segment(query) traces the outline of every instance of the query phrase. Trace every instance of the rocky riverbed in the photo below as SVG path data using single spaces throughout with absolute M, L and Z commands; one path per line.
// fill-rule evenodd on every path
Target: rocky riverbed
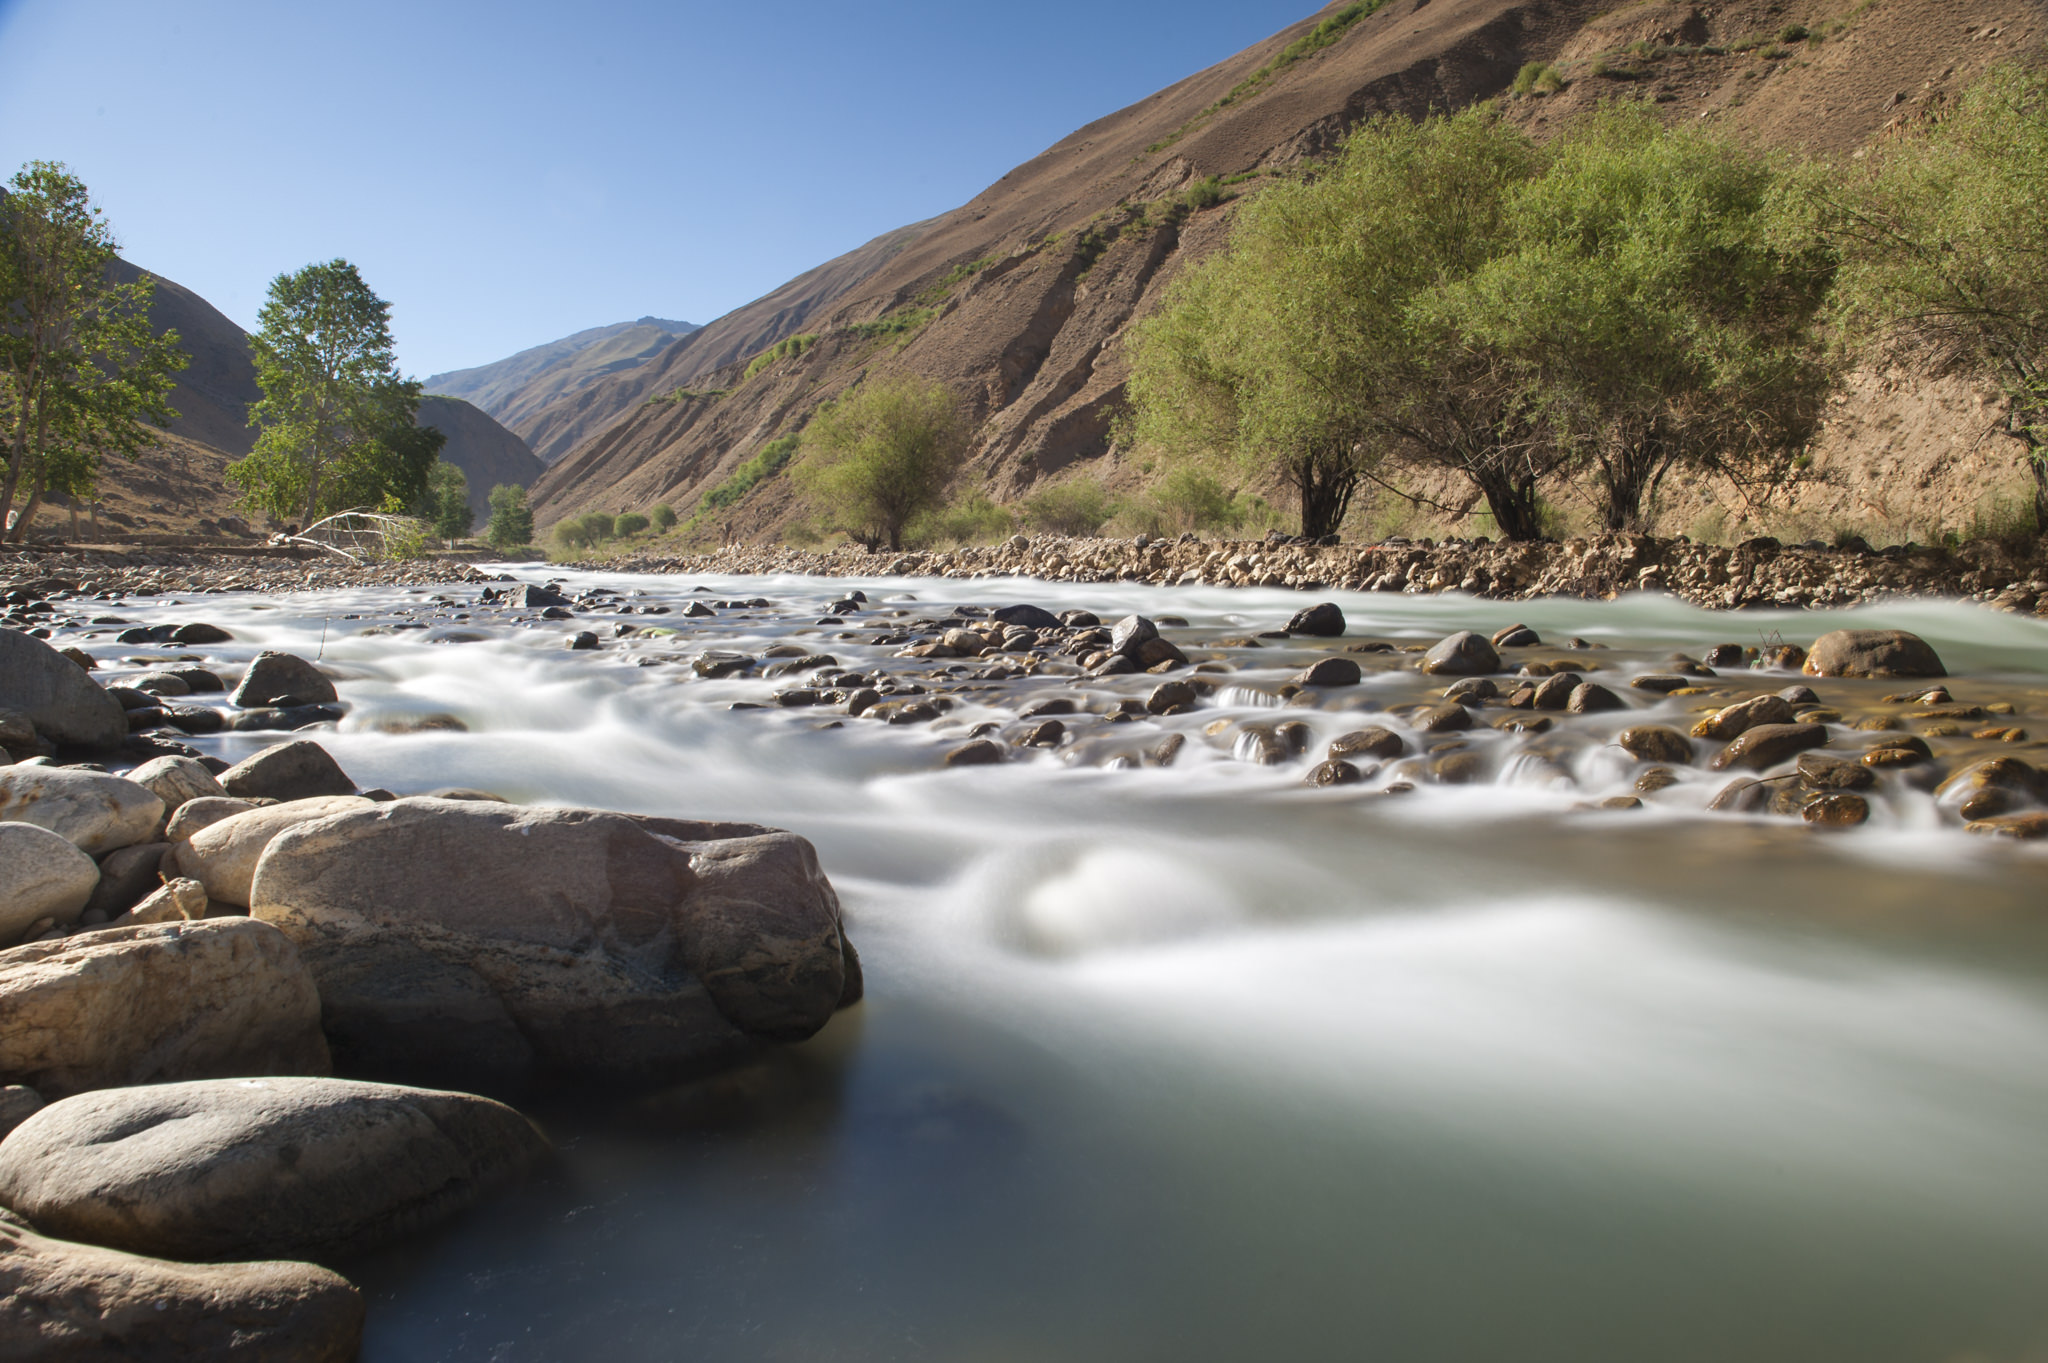
M 270 1340 L 285 1357 L 349 1357 L 368 1311 L 367 1357 L 495 1357 L 499 1338 L 448 1334 L 435 1306 L 474 1295 L 497 1320 L 556 1298 L 531 1276 L 608 1252 L 566 1230 L 583 1213 L 645 1251 L 628 1193 L 592 1154 L 693 1113 L 776 1144 L 829 1106 L 887 1151 L 873 1175 L 906 1198 L 934 1148 L 1001 1186 L 1016 1142 L 1117 1141 L 1071 1108 L 1058 1139 L 1017 1115 L 1037 1069 L 1008 1043 L 938 1068 L 920 1047 L 1008 1016 L 1068 1059 L 1104 1046 L 1049 1021 L 1066 1008 L 1104 1017 L 1089 980 L 1111 979 L 1119 1011 L 1192 987 L 1204 1018 L 1122 1016 L 1144 1066 L 1237 1062 L 1207 1029 L 1243 1004 L 1328 1018 L 1286 1044 L 1350 1028 L 1351 985 L 1306 975 L 1275 927 L 1326 934 L 1472 894 L 1536 908 L 1559 896 L 1741 903 L 1841 932 L 1857 913 L 1946 931 L 1941 888 L 1970 884 L 1971 918 L 2027 926 L 2039 904 L 2048 706 L 2041 625 L 1949 603 L 1885 614 L 1682 614 L 1644 594 L 1615 603 L 1431 601 L 1416 594 L 898 576 L 867 576 L 485 572 L 223 593 L 202 567 L 136 566 L 16 579 L 0 644 L 0 868 L 0 1114 L 0 1265 L 15 1302 L 52 1302 L 101 1333 L 0 1307 L 0 1339 L 197 1358 L 223 1336 Z M 873 1318 L 842 1283 L 805 1309 L 785 1298 L 784 1348 L 855 1323 L 877 1358 L 913 1270 L 955 1282 L 960 1309 L 924 1313 L 955 1344 L 1003 1330 L 1089 1350 L 1000 1306 L 966 1255 L 940 1265 L 902 1241 L 864 1249 L 894 1307 Z M 1559 982 L 1626 1033 L 1715 1023 L 1724 1039 L 1773 1034 L 1805 985 L 1728 966 L 1687 1018 Z M 560 1350 L 595 1331 L 636 1357 L 673 1354 L 646 1309 L 688 1305 L 717 1356 L 748 1357 L 748 1331 L 653 1282 L 617 1306 L 644 1349 L 586 1310 L 525 1318 Z M 1316 947 L 1359 962 L 1401 1033 L 1460 1073 L 1438 985 L 1383 965 L 1378 927 Z M 1612 967 L 1692 979 L 1716 953 L 1615 927 L 1599 926 Z M 1972 1090 L 1954 1096 L 2002 1180 L 2030 1169 Z M 1847 1336 L 1821 1316 L 1791 1333 L 1720 1331 L 1760 1358 Z M 884 1003 L 857 1046 L 865 973 L 847 937 L 883 942 Z M 861 1117 L 873 1066 L 906 1070 L 907 1117 Z M 1135 1349 L 1154 1336 L 1065 1283 L 1060 1298 Z M 1702 1081 L 1720 1066 L 1667 1038 L 1623 1066 L 1660 1062 Z M 1889 1087 L 1860 1078 L 1841 1099 L 1872 1122 L 1897 1116 Z M 1846 997 L 1840 1040 L 1904 1066 Z M 2048 1043 L 2017 1016 L 1981 1022 L 2018 1056 Z M 1062 1234 L 1029 1234 L 1015 1253 L 1052 1280 Z M 1562 1020 L 1503 1011 L 1491 1047 Z M 1190 1357 L 1230 1356 L 1245 1318 L 1211 1321 L 1223 1352 L 1187 1338 Z M 1488 975 L 1483 1013 L 1535 982 Z M 477 1286 L 456 1290 L 427 1265 L 448 1253 Z M 1488 1062 L 1478 1088 L 1500 1121 L 1503 1079 Z M 689 1137 L 707 1171 L 738 1156 Z M 1373 1089 L 1404 1107 L 1398 1064 Z M 1976 1308 L 1948 1299 L 1928 1319 L 1963 1320 Z M 1734 1112 L 1775 1101 L 1736 1084 Z M 1527 1274 L 1502 1248 L 1487 1273 Z M 1921 1156 L 1881 1156 L 1888 1179 Z M 1947 1041 L 1921 1058 L 1949 1073 Z

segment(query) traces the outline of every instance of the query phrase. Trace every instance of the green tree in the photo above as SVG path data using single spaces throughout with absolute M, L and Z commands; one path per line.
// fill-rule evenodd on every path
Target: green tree
M 1989 73 L 1968 89 L 1953 107 L 1907 137 L 1887 143 L 1850 170 L 1812 173 L 1805 197 L 1842 260 L 1831 312 L 1849 343 L 1903 362 L 1970 370 L 1996 380 L 2007 401 L 2006 429 L 2024 446 L 2035 479 L 2036 525 L 2048 530 L 2048 211 L 2048 72 L 2008 66 Z
M 1507 249 L 1437 296 L 1442 327 L 1503 358 L 1558 454 L 1589 470 L 1600 488 L 1602 517 L 1609 530 L 1640 529 L 1645 505 L 1674 466 L 1714 469 L 1738 475 L 1805 442 L 1817 421 L 1830 381 L 1814 325 L 1832 278 L 1833 258 L 1816 235 L 1787 233 L 1778 220 L 1779 163 L 1699 131 L 1667 129 L 1647 105 L 1615 102 L 1566 128 L 1544 170 L 1510 196 Z
M 436 429 L 414 425 L 421 385 L 397 374 L 389 325 L 389 305 L 369 289 L 352 263 L 338 259 L 275 278 L 252 341 L 262 399 L 251 410 L 260 434 L 250 455 L 228 467 L 228 477 L 244 490 L 246 505 L 280 519 L 298 518 L 306 524 L 350 506 L 415 505 L 422 499 L 442 440 Z
M 614 533 L 620 537 L 630 537 L 646 530 L 650 524 L 649 518 L 639 513 L 622 513 L 614 519 Z
M 459 539 L 469 534 L 474 524 L 474 513 L 469 504 L 466 476 L 461 469 L 444 461 L 437 460 L 429 473 L 427 490 L 416 512 L 428 522 L 437 537 L 444 540 Z
M 491 547 L 502 551 L 523 547 L 532 543 L 534 534 L 533 516 L 523 486 L 502 484 L 493 487 L 487 498 L 491 511 L 485 533 L 486 541 Z
M 677 513 L 666 503 L 659 503 L 652 510 L 651 517 L 652 523 L 658 533 L 666 533 L 674 528 L 678 521 Z
M 30 162 L 0 192 L 0 434 L 6 443 L 4 472 L 0 472 L 0 522 L 12 542 L 23 538 L 44 498 L 52 494 L 90 497 L 106 453 L 132 458 L 176 415 L 166 402 L 177 372 L 187 363 L 174 331 L 155 336 L 147 320 L 154 282 L 146 275 L 130 285 L 112 282 L 118 244 L 84 184 L 59 163 Z M 8 517 L 25 493 L 18 516 Z
M 1091 478 L 1077 478 L 1036 491 L 1024 503 L 1024 517 L 1036 529 L 1049 533 L 1070 536 L 1093 536 L 1118 512 L 1118 505 L 1099 481 Z
M 1227 248 L 1177 278 L 1159 313 L 1133 330 L 1134 437 L 1168 450 L 1229 453 L 1255 474 L 1278 474 L 1297 492 L 1303 534 L 1336 533 L 1360 482 L 1387 460 L 1451 470 L 1485 497 L 1505 535 L 1538 538 L 1535 483 L 1556 465 L 1505 357 L 1461 331 L 1443 305 L 1443 291 L 1470 277 L 1507 246 L 1511 197 L 1541 166 L 1535 146 L 1488 107 L 1416 121 L 1390 116 L 1365 121 L 1317 174 L 1274 185 L 1240 210 Z
M 801 435 L 806 457 L 799 474 L 827 519 L 870 549 L 885 544 L 893 551 L 902 549 L 904 529 L 916 515 L 937 507 L 966 449 L 967 429 L 956 398 L 943 384 L 909 376 L 867 380 L 819 410 Z

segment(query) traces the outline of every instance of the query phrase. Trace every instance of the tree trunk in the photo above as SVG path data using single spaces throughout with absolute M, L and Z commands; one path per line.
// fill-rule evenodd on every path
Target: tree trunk
M 1355 459 L 1346 451 L 1309 453 L 1295 462 L 1292 475 L 1301 506 L 1301 532 L 1304 537 L 1317 538 L 1338 534 L 1359 480 Z
M 1536 506 L 1534 478 L 1527 476 L 1517 478 L 1499 470 L 1482 470 L 1471 475 L 1483 492 L 1500 531 L 1509 540 L 1532 541 L 1541 539 Z
M 39 479 L 14 525 L 8 532 L 8 541 L 12 543 L 23 542 L 27 531 L 39 509 L 43 499 L 44 489 Z

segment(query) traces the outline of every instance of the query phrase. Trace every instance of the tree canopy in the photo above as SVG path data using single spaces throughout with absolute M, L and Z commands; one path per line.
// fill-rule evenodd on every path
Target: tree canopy
M 251 410 L 259 435 L 251 455 L 229 466 L 228 477 L 245 490 L 245 503 L 280 520 L 296 517 L 307 525 L 327 514 L 355 507 L 413 508 L 422 502 L 444 435 L 434 428 L 414 425 L 422 385 L 398 375 L 389 327 L 389 305 L 369 289 L 352 263 L 337 258 L 273 279 L 252 343 L 262 398 Z
M 918 514 L 937 508 L 966 448 L 967 432 L 957 399 L 943 384 L 908 376 L 868 379 L 819 410 L 801 436 L 806 459 L 799 473 L 824 518 L 865 545 L 901 550 L 905 526 Z
M 112 282 L 118 244 L 84 184 L 61 164 L 31 161 L 0 192 L 0 432 L 5 432 L 5 468 L 0 474 L 0 519 L 9 540 L 21 540 L 46 495 L 89 496 L 106 453 L 135 457 L 176 414 L 166 401 L 176 374 L 187 363 L 174 330 L 155 336 L 147 320 L 154 282 L 146 275 L 130 285 Z M 10 523 L 9 515 L 24 492 L 27 497 Z
M 502 551 L 523 547 L 532 543 L 534 531 L 533 515 L 528 503 L 525 489 L 517 485 L 501 484 L 493 487 L 487 496 L 491 511 L 484 538 L 491 547 Z

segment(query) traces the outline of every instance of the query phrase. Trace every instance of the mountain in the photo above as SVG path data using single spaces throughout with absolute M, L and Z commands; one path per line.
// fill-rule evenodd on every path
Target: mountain
M 159 333 L 175 328 L 190 359 L 169 399 L 178 416 L 168 429 L 174 434 L 241 457 L 253 447 L 255 433 L 248 423 L 247 408 L 261 397 L 245 332 L 196 293 L 162 276 L 149 275 L 155 281 L 150 311 L 151 326 Z M 148 272 L 118 257 L 109 272 L 118 283 L 134 283 Z
M 643 403 L 650 396 L 690 387 L 703 376 L 798 333 L 811 316 L 830 305 L 879 270 L 930 226 L 926 221 L 886 233 L 783 284 L 769 294 L 719 318 L 668 346 L 655 362 L 620 370 L 578 391 L 561 396 L 536 413 L 512 422 L 544 461 L 551 463 Z
M 1332 5 L 1247 50 L 1083 128 L 1004 176 L 972 201 L 926 225 L 871 274 L 803 322 L 815 343 L 748 376 L 741 355 L 680 381 L 687 340 L 629 379 L 639 403 L 554 460 L 533 491 L 542 525 L 583 510 L 669 503 L 683 511 L 775 436 L 799 429 L 816 408 L 866 372 L 906 370 L 949 383 L 964 399 L 977 431 L 964 479 L 1004 502 L 1078 465 L 1125 485 L 1141 476 L 1112 445 L 1126 371 L 1120 341 L 1130 323 L 1153 309 L 1176 272 L 1226 241 L 1233 197 L 1257 192 L 1262 179 L 1330 151 L 1360 119 L 1379 112 L 1413 116 L 1506 95 L 1525 62 L 1560 62 L 1572 79 L 1563 94 L 1508 100 L 1507 115 L 1541 134 L 1603 96 L 1650 97 L 1671 120 L 1696 120 L 1757 142 L 1832 153 L 1852 149 L 2043 39 L 2038 8 L 1993 0 L 1723 0 L 1719 2 L 1583 0 L 1356 0 Z M 728 511 L 733 534 L 770 535 L 798 512 L 788 478 L 768 478 Z M 1796 24 L 1823 36 L 1788 48 L 1775 38 Z M 591 391 L 624 396 L 619 378 Z
M 465 399 L 524 436 L 534 415 L 550 404 L 617 373 L 638 368 L 666 351 L 677 339 L 697 332 L 697 325 L 648 316 L 634 321 L 592 328 L 485 365 L 431 376 L 425 382 L 426 392 Z
M 476 513 L 479 529 L 489 517 L 488 494 L 498 484 L 532 485 L 545 468 L 521 438 L 466 400 L 430 394 L 422 398 L 416 417 L 416 425 L 439 429 L 447 440 L 440 453 L 441 459 L 461 469 L 467 481 L 469 506 Z

